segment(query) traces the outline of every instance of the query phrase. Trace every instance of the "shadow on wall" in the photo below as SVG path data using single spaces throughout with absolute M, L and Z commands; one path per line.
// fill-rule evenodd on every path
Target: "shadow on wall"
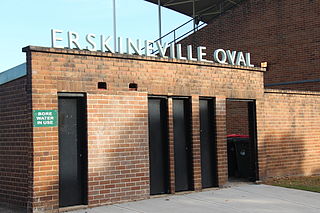
M 21 207 L 22 208 L 17 207 L 9 206 L 6 204 L 1 204 L 0 202 L 0 212 L 3 213 L 26 213 L 26 209 Z
M 264 173 L 266 178 L 274 177 L 289 176 L 309 175 L 314 174 L 320 174 L 319 156 L 317 156 L 317 152 L 311 144 L 316 144 L 311 142 L 308 146 L 308 142 L 303 135 L 299 135 L 288 132 L 282 133 L 280 137 L 279 134 L 281 132 L 274 133 L 270 132 L 266 134 L 264 142 L 265 142 L 266 167 Z
M 260 179 L 263 179 L 273 177 L 305 175 L 320 174 L 320 147 L 317 130 L 318 121 L 311 114 L 303 112 L 302 109 L 312 113 L 315 109 L 302 105 L 302 107 L 298 109 L 294 106 L 274 108 L 274 106 L 266 118 L 264 126 L 265 131 L 259 131 L 258 134 L 259 151 L 258 157 L 259 159 Z M 249 135 L 248 120 L 248 107 L 246 102 L 236 101 L 227 101 L 227 134 Z
M 319 175 L 320 177 L 320 168 L 318 169 L 313 170 L 312 174 L 315 175 Z

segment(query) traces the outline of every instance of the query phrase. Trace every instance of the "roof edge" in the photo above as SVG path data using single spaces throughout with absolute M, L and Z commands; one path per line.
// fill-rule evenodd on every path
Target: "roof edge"
M 192 61 L 188 60 L 176 59 L 149 56 L 137 55 L 125 54 L 105 52 L 74 49 L 60 48 L 43 47 L 37 46 L 28 46 L 23 48 L 23 52 L 39 52 L 48 53 L 61 54 L 78 55 L 98 57 L 117 58 L 122 59 L 135 60 L 139 60 L 155 62 L 170 63 L 185 64 L 199 66 L 216 67 L 234 69 L 239 70 L 243 70 L 261 72 L 266 72 L 266 68 L 256 67 L 249 67 L 226 64 L 223 64 L 206 62 Z
M 27 75 L 27 68 L 26 63 L 22 63 L 22 64 L 16 66 L 5 71 L 0 73 L 0 85 L 4 84 L 22 77 Z

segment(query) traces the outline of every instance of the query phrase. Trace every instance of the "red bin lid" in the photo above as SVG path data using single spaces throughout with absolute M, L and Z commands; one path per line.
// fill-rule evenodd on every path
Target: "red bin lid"
M 226 136 L 229 138 L 249 138 L 249 135 L 245 135 L 235 134 L 231 134 Z

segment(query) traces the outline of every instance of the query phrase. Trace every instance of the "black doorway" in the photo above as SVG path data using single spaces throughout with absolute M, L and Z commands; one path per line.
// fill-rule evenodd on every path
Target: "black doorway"
M 250 181 L 254 181 L 258 180 L 258 166 L 257 143 L 256 118 L 256 107 L 255 100 L 227 99 L 227 139 L 228 161 L 228 172 L 229 180 L 237 180 L 237 179 Z
M 191 145 L 190 110 L 190 102 L 188 98 L 173 98 L 173 118 L 174 140 L 174 151 L 175 173 L 175 192 L 183 191 L 192 190 L 193 186 L 192 175 L 193 171 L 192 170 L 192 150 Z
M 215 107 L 214 99 L 210 98 L 201 98 L 200 101 L 200 126 L 201 160 L 201 168 L 202 188 L 207 188 L 217 186 L 217 169 L 216 148 L 215 125 Z
M 149 146 L 150 178 L 150 194 L 152 195 L 169 193 L 169 155 L 168 138 L 167 115 L 167 101 L 165 98 L 161 98 L 149 97 L 148 105 L 149 121 Z
M 87 204 L 87 141 L 86 106 L 86 100 L 83 94 L 77 94 L 65 93 L 59 95 L 58 105 L 59 109 L 59 206 L 63 207 Z

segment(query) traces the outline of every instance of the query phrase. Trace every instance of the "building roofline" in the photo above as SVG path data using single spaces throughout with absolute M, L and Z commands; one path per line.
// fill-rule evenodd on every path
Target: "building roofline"
M 232 69 L 241 70 L 253 71 L 260 72 L 265 72 L 266 70 L 265 68 L 257 67 L 249 67 L 233 65 L 205 62 L 193 61 L 187 60 L 175 59 L 159 57 L 146 56 L 126 54 L 112 53 L 108 52 L 94 51 L 74 49 L 60 48 L 54 48 L 34 46 L 29 46 L 22 48 L 23 52 L 38 52 L 58 54 L 77 55 L 89 56 L 100 57 L 115 58 L 133 60 L 138 60 L 154 62 L 171 63 L 181 64 L 185 64 L 199 66 L 216 67 Z
M 5 71 L 0 73 L 0 85 L 4 84 L 22 77 L 27 75 L 27 72 L 26 63 L 23 63 L 19 65 L 9 69 Z

